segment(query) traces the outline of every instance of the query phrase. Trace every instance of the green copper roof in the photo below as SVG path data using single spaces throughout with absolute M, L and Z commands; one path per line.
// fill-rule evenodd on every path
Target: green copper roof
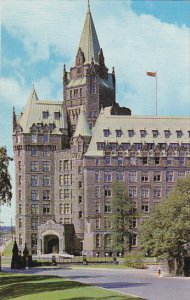
M 75 137 L 82 136 L 86 137 L 91 136 L 91 134 L 88 123 L 85 112 L 83 108 L 81 108 L 76 129 L 74 136 Z
M 100 47 L 94 24 L 91 13 L 90 8 L 89 4 L 86 16 L 85 22 L 82 33 L 79 46 L 84 53 L 85 59 L 85 63 L 91 63 L 93 57 L 94 62 L 98 63 L 98 54 L 100 51 Z
M 54 124 L 55 126 L 53 133 L 57 134 L 61 134 L 60 129 L 62 129 L 66 128 L 63 103 L 62 101 L 39 101 L 35 90 L 33 86 L 33 88 L 31 94 L 21 116 L 17 120 L 18 124 L 22 127 L 23 131 L 23 133 L 29 133 L 31 128 L 33 124 L 40 124 L 40 123 L 44 125 Z M 59 113 L 60 117 L 59 118 L 55 117 L 55 113 Z M 44 119 L 43 113 L 47 111 L 47 115 Z

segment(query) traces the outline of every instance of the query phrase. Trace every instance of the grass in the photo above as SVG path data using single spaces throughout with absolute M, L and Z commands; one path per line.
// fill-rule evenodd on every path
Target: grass
M 10 242 L 7 246 L 3 251 L 3 256 L 8 257 L 12 257 L 13 242 Z
M 17 299 L 18 300 L 39 300 L 43 299 L 50 300 L 64 300 L 68 299 L 73 300 L 89 300 L 93 299 L 122 300 L 140 300 L 140 298 L 136 298 L 131 296 L 123 295 L 119 293 L 110 291 L 73 281 L 65 280 L 67 279 L 52 276 L 30 275 L 10 273 L 0 273 L 0 299 L 7 300 Z

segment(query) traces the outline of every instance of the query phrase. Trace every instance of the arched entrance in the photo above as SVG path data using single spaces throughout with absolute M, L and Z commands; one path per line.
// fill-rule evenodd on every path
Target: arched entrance
M 53 253 L 59 253 L 59 238 L 55 235 L 48 235 L 44 237 L 44 254 Z

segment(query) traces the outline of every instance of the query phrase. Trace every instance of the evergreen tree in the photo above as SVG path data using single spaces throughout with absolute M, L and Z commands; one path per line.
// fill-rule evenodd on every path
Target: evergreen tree
M 129 195 L 128 190 L 124 182 L 114 182 L 112 185 L 112 191 L 111 208 L 112 212 L 111 219 L 111 228 L 110 232 L 111 238 L 111 247 L 114 252 L 119 252 L 123 254 L 131 250 L 132 241 L 134 233 L 133 222 L 137 216 L 135 207 L 134 203 L 132 199 Z
M 156 207 L 152 211 L 149 218 L 144 221 L 140 229 L 140 242 L 142 249 L 151 254 L 151 256 L 162 257 L 166 257 L 169 261 L 173 259 L 176 263 L 176 274 L 180 274 L 180 268 L 183 263 L 183 261 L 187 254 L 190 249 L 190 177 L 185 177 L 187 178 L 178 179 L 175 186 L 174 191 Z
M 9 163 L 12 159 L 11 158 L 7 156 L 7 151 L 5 147 L 0 147 L 0 205 L 5 204 L 5 203 L 8 204 L 11 202 L 12 195 L 12 191 L 11 180 L 8 170 Z

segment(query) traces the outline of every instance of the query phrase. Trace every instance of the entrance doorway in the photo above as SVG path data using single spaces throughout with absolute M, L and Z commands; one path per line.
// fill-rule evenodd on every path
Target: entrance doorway
M 44 254 L 53 253 L 59 253 L 59 238 L 55 235 L 48 235 L 44 237 Z

